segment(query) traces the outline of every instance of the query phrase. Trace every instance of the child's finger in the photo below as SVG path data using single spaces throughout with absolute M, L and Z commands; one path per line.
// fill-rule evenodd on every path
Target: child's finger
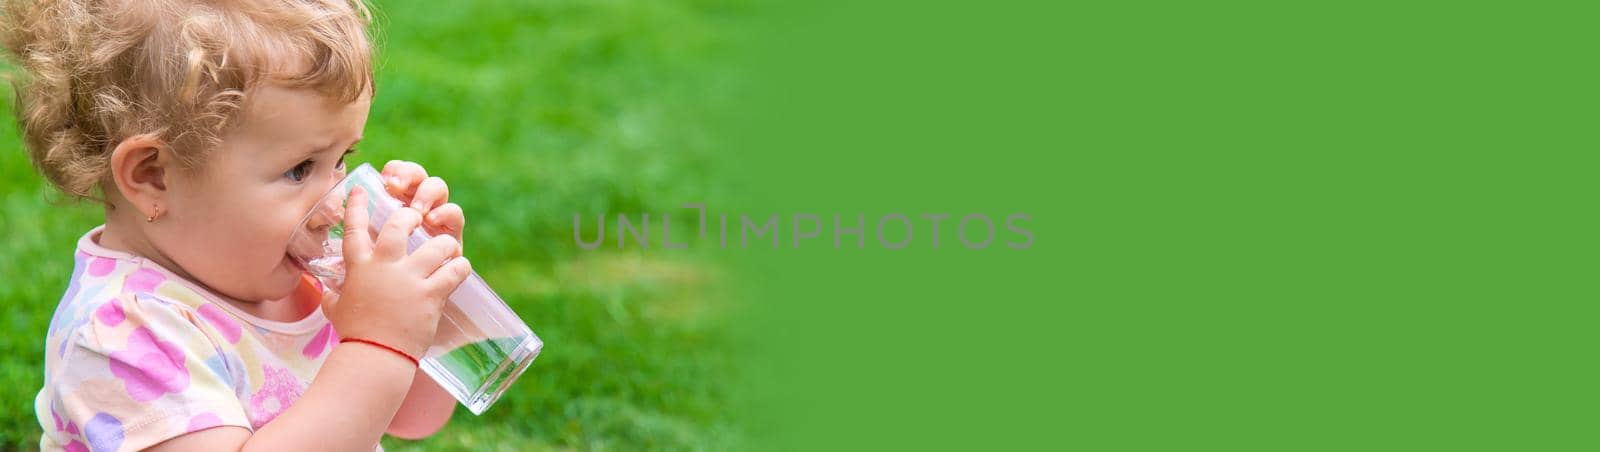
M 428 212 L 433 206 L 442 204 L 448 200 L 448 186 L 440 177 L 428 177 L 419 184 L 411 201 L 410 206 L 421 212 Z
M 427 279 L 427 283 L 431 286 L 429 290 L 441 295 L 447 295 L 455 291 L 458 286 L 472 273 L 470 262 L 464 257 L 458 256 L 446 262 L 436 270 Z
M 358 186 L 351 189 L 345 211 L 342 243 L 344 256 L 348 259 L 353 258 L 363 258 L 371 253 L 372 245 L 372 239 L 369 233 L 369 219 L 367 207 L 367 194 L 364 188 Z
M 375 241 L 374 255 L 387 259 L 391 259 L 405 256 L 407 252 L 407 242 L 412 231 L 420 225 L 422 219 L 420 213 L 413 209 L 407 208 L 400 208 L 390 215 Z
M 386 190 L 403 203 L 409 204 L 420 183 L 428 177 L 424 168 L 417 163 L 399 160 L 393 160 L 386 163 L 381 173 L 385 182 Z
M 450 259 L 460 255 L 461 248 L 460 243 L 450 236 L 446 235 L 432 237 L 408 257 L 408 263 L 425 274 L 431 274 Z
M 434 208 L 426 214 L 424 224 L 432 235 L 449 235 L 455 237 L 459 242 L 463 237 L 464 221 L 464 215 L 461 207 L 454 203 L 447 203 Z

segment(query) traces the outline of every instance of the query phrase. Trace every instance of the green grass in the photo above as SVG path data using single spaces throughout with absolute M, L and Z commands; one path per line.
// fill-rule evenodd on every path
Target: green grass
M 520 1 L 436 2 L 393 0 L 377 4 L 382 30 L 379 87 L 358 161 L 415 160 L 450 182 L 452 197 L 467 213 L 466 252 L 477 270 L 547 343 L 545 350 L 505 397 L 480 418 L 458 407 L 454 421 L 436 436 L 420 441 L 384 440 L 388 450 L 669 449 L 737 449 L 741 430 L 726 412 L 731 366 L 727 304 L 713 259 L 690 252 L 577 250 L 572 238 L 572 214 L 670 212 L 684 202 L 715 203 L 727 194 L 710 153 L 710 111 L 729 94 L 732 79 L 718 62 L 740 4 L 704 1 Z M 95 204 L 59 203 L 30 167 L 10 120 L 0 125 L 0 221 L 10 236 L 0 242 L 0 309 L 9 335 L 0 335 L 0 378 L 9 383 L 0 392 L 0 448 L 34 448 L 40 432 L 30 407 L 42 380 L 42 339 L 70 271 L 74 239 L 102 220 Z M 0 87 L 0 101 L 9 118 L 13 94 Z

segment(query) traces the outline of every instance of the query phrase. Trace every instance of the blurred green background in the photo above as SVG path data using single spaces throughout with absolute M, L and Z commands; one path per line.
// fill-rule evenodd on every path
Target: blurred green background
M 1595 133 L 1600 101 L 1592 8 L 1448 2 L 1182 2 L 1100 3 L 851 1 L 533 1 L 461 3 L 381 2 L 386 45 L 362 161 L 413 158 L 448 180 L 469 217 L 466 244 L 477 268 L 545 338 L 549 348 L 508 397 L 480 419 L 461 413 L 439 436 L 420 442 L 388 441 L 390 450 L 661 449 L 842 450 L 1449 450 L 1595 450 L 1595 258 Z M 720 249 L 703 241 L 685 250 L 575 250 L 570 222 L 573 213 L 679 213 L 690 202 L 704 202 L 713 215 L 819 215 L 1030 214 L 1037 240 L 1030 249 L 961 247 L 953 220 L 936 232 L 919 220 L 911 248 L 829 246 L 833 227 L 803 247 Z M 0 152 L 0 215 L 12 236 L 0 242 L 0 306 L 13 334 L 0 340 L 1 405 L 0 445 L 31 445 L 38 429 L 24 411 L 39 383 L 39 337 L 68 272 L 72 240 L 97 221 L 92 208 L 53 206 L 20 152 Z M 676 215 L 673 230 L 691 230 L 688 215 Z
M 466 250 L 478 271 L 548 343 L 544 353 L 500 402 L 479 418 L 461 409 L 444 431 L 424 441 L 384 440 L 388 450 L 669 449 L 728 449 L 742 438 L 728 411 L 726 384 L 732 371 L 728 326 L 729 301 L 717 263 L 702 251 L 663 252 L 659 248 L 583 251 L 573 245 L 572 214 L 674 212 L 685 202 L 717 203 L 729 193 L 711 154 L 710 119 L 738 85 L 722 59 L 742 6 L 724 1 L 614 1 L 502 0 L 439 2 L 388 0 L 376 2 L 380 44 L 377 94 L 357 162 L 417 161 L 450 183 L 452 199 L 467 211 Z M 42 339 L 70 272 L 75 239 L 103 219 L 97 204 L 62 202 L 32 170 L 10 119 L 14 95 L 8 83 L 0 91 L 7 120 L 0 122 L 0 222 L 10 235 L 0 242 L 0 316 L 11 333 L 0 337 L 0 416 L 0 449 L 37 448 L 39 429 L 30 407 L 42 381 Z

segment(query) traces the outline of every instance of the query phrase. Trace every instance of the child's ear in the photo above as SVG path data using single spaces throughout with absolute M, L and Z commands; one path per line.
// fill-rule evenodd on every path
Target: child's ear
M 167 178 L 172 172 L 173 159 L 165 143 L 153 135 L 142 134 L 129 137 L 121 141 L 113 150 L 111 156 L 111 179 L 119 193 L 133 205 L 145 217 L 152 218 L 161 216 L 169 206 L 165 205 Z

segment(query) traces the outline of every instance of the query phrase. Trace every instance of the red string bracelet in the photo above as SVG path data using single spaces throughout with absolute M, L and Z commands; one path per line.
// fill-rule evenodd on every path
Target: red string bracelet
M 350 337 L 340 339 L 339 343 L 354 342 L 372 345 L 395 353 L 400 355 L 413 363 L 414 366 L 420 366 L 419 360 L 411 355 L 397 348 L 371 340 Z

